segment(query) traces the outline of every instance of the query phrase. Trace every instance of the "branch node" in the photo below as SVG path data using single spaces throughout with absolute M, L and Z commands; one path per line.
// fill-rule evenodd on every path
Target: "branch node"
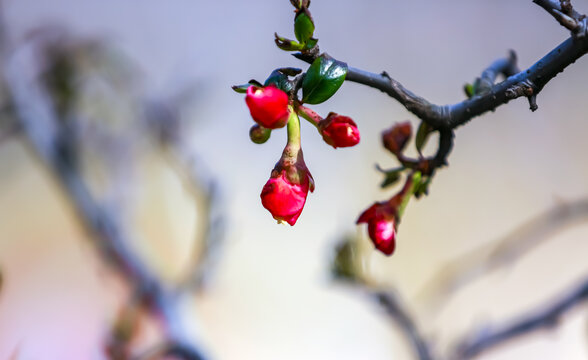
M 576 20 L 562 12 L 557 9 L 552 9 L 552 12 L 561 25 L 571 31 L 576 31 L 579 26 L 578 22 Z
M 536 100 L 536 95 L 532 95 L 528 97 L 529 104 L 530 106 L 530 110 L 533 112 L 537 110 L 538 108 L 538 106 Z
M 573 8 L 571 4 L 571 0 L 560 0 L 560 6 L 562 10 L 565 14 L 570 15 L 572 14 Z
M 580 19 L 577 23 L 578 25 L 575 32 L 574 31 L 574 36 L 579 39 L 579 38 L 583 38 L 587 36 L 588 28 L 587 19 L 585 15 L 582 15 Z
M 509 99 L 514 99 L 522 96 L 529 97 L 536 95 L 536 90 L 535 92 L 536 85 L 530 80 L 528 79 L 518 83 L 506 89 L 505 96 Z

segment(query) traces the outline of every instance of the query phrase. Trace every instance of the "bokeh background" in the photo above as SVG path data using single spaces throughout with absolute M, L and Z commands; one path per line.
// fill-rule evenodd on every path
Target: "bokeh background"
M 40 26 L 54 25 L 69 31 L 74 38 L 100 38 L 122 53 L 141 80 L 139 88 L 142 96 L 161 96 L 187 86 L 194 86 L 194 102 L 185 115 L 191 124 L 188 140 L 222 190 L 227 240 L 210 286 L 186 305 L 186 316 L 193 317 L 194 330 L 214 359 L 409 359 L 413 354 L 401 334 L 363 294 L 330 281 L 329 261 L 335 242 L 347 233 L 360 235 L 367 250 L 371 247 L 363 229 L 354 226 L 357 215 L 374 201 L 389 197 L 394 190 L 381 191 L 374 164 L 393 167 L 395 161 L 381 148 L 379 133 L 397 121 L 416 120 L 404 108 L 378 91 L 347 82 L 330 101 L 314 108 L 323 115 L 332 110 L 352 117 L 359 125 L 363 140 L 356 148 L 332 150 L 308 124 L 303 124 L 303 150 L 317 185 L 295 227 L 277 225 L 260 203 L 259 194 L 285 143 L 285 132 L 275 132 L 266 145 L 253 145 L 247 136 L 251 120 L 242 96 L 230 91 L 230 85 L 243 83 L 253 78 L 263 81 L 275 67 L 306 65 L 274 47 L 273 32 L 293 38 L 291 6 L 287 0 L 232 1 L 7 0 L 3 3 L 7 28 L 15 42 Z M 477 325 L 503 320 L 545 303 L 586 276 L 588 269 L 588 222 L 562 229 L 505 270 L 483 277 L 437 306 L 431 306 L 424 295 L 431 280 L 448 261 L 482 244 L 491 243 L 556 204 L 588 197 L 587 124 L 586 107 L 588 59 L 583 57 L 547 85 L 538 98 L 539 110 L 532 114 L 521 98 L 458 129 L 450 166 L 438 172 L 427 197 L 409 205 L 401 226 L 396 254 L 389 258 L 369 250 L 362 266 L 373 281 L 397 288 L 423 331 L 442 351 Z M 119 296 L 118 285 L 104 278 L 104 268 L 56 183 L 17 137 L 0 143 L 0 265 L 5 281 L 0 297 L 0 359 L 8 359 L 17 347 L 19 359 L 102 359 L 101 346 Z M 565 39 L 569 34 L 532 1 L 385 1 L 313 1 L 311 6 L 321 49 L 353 66 L 377 72 L 384 70 L 419 95 L 437 103 L 454 103 L 463 100 L 462 84 L 472 81 L 490 62 L 516 49 L 520 67 L 525 69 Z M 178 177 L 158 154 L 144 153 L 126 194 L 131 200 L 127 210 L 135 232 L 145 241 L 136 248 L 170 280 L 187 265 L 198 211 Z M 486 354 L 487 359 L 588 359 L 588 316 L 585 307 L 572 313 L 553 331 L 541 332 Z M 579 12 L 588 12 L 588 1 L 575 0 Z

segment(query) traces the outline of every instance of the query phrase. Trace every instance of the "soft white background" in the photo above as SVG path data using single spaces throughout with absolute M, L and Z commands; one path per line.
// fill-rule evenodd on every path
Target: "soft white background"
M 395 122 L 415 118 L 381 92 L 348 83 L 328 102 L 315 108 L 323 114 L 333 110 L 353 117 L 360 126 L 362 141 L 356 148 L 335 150 L 325 145 L 312 128 L 303 124 L 303 146 L 307 163 L 317 185 L 295 227 L 278 226 L 260 204 L 259 193 L 283 147 L 286 133 L 276 132 L 263 147 L 250 143 L 247 133 L 252 123 L 242 96 L 230 91 L 230 85 L 254 78 L 263 81 L 272 69 L 284 66 L 306 66 L 273 45 L 273 32 L 292 38 L 292 8 L 287 0 L 240 1 L 16 0 L 5 2 L 7 25 L 15 39 L 40 25 L 58 24 L 80 36 L 104 37 L 138 64 L 145 95 L 165 94 L 190 82 L 198 83 L 198 103 L 190 114 L 196 124 L 188 139 L 221 182 L 227 202 L 228 242 L 212 287 L 187 308 L 214 359 L 408 359 L 411 355 L 403 339 L 371 302 L 357 293 L 329 282 L 327 261 L 333 244 L 343 233 L 354 232 L 356 215 L 371 203 L 391 195 L 378 189 L 380 177 L 373 167 L 376 162 L 389 167 L 396 165 L 380 146 L 379 132 Z M 588 225 L 582 224 L 561 232 L 506 271 L 491 276 L 462 292 L 445 307 L 428 313 L 417 300 L 418 293 L 448 259 L 506 234 L 518 225 L 560 202 L 588 196 L 586 96 L 588 92 L 588 59 L 582 58 L 548 84 L 538 97 L 539 111 L 531 113 L 525 100 L 517 100 L 458 129 L 450 166 L 437 174 L 428 197 L 410 205 L 403 220 L 396 254 L 388 259 L 374 251 L 365 265 L 374 280 L 399 287 L 426 334 L 437 340 L 441 350 L 473 325 L 502 319 L 545 302 L 587 275 Z M 103 270 L 57 187 L 17 141 L 0 145 L 0 267 L 5 273 L 5 286 L 0 296 L 0 359 L 5 359 L 18 346 L 20 359 L 99 359 L 100 340 L 112 315 L 117 290 L 102 276 Z M 532 1 L 482 0 L 470 1 L 313 1 L 311 8 L 321 49 L 353 66 L 378 72 L 384 70 L 416 93 L 436 103 L 451 103 L 463 100 L 462 85 L 474 79 L 492 61 L 515 48 L 521 68 L 526 68 L 569 36 L 566 31 Z M 161 271 L 172 274 L 184 266 L 193 232 L 194 208 L 175 175 L 156 157 L 146 157 L 140 165 L 142 187 L 134 188 L 135 208 L 133 215 L 139 233 L 147 240 L 143 251 Z M 536 334 L 487 355 L 487 359 L 588 359 L 585 307 L 569 316 L 554 332 Z M 588 1 L 573 1 L 581 12 L 588 12 Z

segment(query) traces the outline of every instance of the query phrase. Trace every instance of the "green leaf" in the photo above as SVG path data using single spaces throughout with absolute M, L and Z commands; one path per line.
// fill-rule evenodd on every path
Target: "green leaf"
M 262 87 L 263 85 L 256 80 L 255 79 L 251 79 L 247 84 L 235 85 L 234 85 L 231 87 L 235 92 L 240 93 L 246 93 L 248 88 L 253 85 L 253 86 Z
M 314 32 L 315 27 L 313 22 L 309 15 L 308 15 L 306 11 L 299 11 L 295 18 L 294 29 L 296 38 L 300 43 L 305 44 L 312 36 Z
M 263 86 L 267 86 L 271 84 L 275 85 L 278 88 L 282 90 L 287 93 L 291 91 L 293 87 L 286 74 L 284 74 L 278 70 L 274 70 L 266 80 Z
M 416 184 L 414 195 L 416 198 L 420 198 L 423 195 L 428 195 L 428 189 L 432 179 L 431 177 L 425 177 L 427 178 L 422 178 L 418 184 Z
M 305 76 L 302 84 L 303 96 L 302 101 L 309 104 L 318 104 L 323 102 L 333 96 L 343 83 L 348 69 L 347 64 L 334 59 L 325 55 L 320 55 L 312 64 L 309 68 Z
M 254 79 L 250 79 L 248 83 L 251 85 L 257 86 L 258 87 L 262 87 L 263 85 L 261 83 Z
M 426 123 L 427 122 L 422 121 L 420 124 L 416 134 L 415 143 L 417 150 L 421 155 L 422 151 L 422 150 L 426 144 L 430 134 L 431 134 L 432 130 L 433 130 L 431 126 Z
M 283 50 L 288 51 L 301 51 L 305 49 L 305 45 L 289 39 L 287 38 L 281 37 L 276 34 L 278 33 L 275 33 L 275 42 L 278 47 Z
M 385 175 L 385 177 L 382 183 L 380 184 L 381 188 L 385 188 L 394 184 L 400 179 L 401 172 L 402 173 L 405 169 L 404 167 L 400 167 L 392 169 L 387 170 L 380 167 L 379 164 L 376 164 L 376 169 L 380 172 Z
M 469 98 L 473 97 L 475 93 L 473 84 L 467 83 L 464 86 L 464 92 L 468 98 Z
M 290 92 L 292 90 L 293 86 L 292 82 L 289 80 L 289 76 L 295 76 L 301 73 L 302 71 L 301 69 L 290 67 L 280 68 L 274 70 L 266 80 L 263 86 L 267 86 L 271 84 L 275 85 L 278 88 L 286 92 Z
M 390 171 L 392 172 L 387 172 L 385 173 L 385 177 L 383 181 L 380 185 L 381 188 L 385 188 L 389 186 L 394 185 L 400 178 L 400 171 Z
M 317 45 L 318 41 L 318 39 L 314 38 L 310 38 L 305 44 L 305 50 L 309 50 L 313 48 Z
M 233 85 L 232 88 L 235 92 L 240 93 L 246 93 L 249 86 L 250 88 L 251 84 L 247 83 L 249 84 L 235 85 Z

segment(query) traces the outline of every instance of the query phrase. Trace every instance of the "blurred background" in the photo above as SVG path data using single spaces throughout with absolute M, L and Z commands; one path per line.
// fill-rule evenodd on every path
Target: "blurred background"
M 260 203 L 259 194 L 285 144 L 285 131 L 276 131 L 265 145 L 252 144 L 247 135 L 252 122 L 243 97 L 229 88 L 253 78 L 263 82 L 274 68 L 307 66 L 274 46 L 273 33 L 292 38 L 293 9 L 288 1 L 128 1 L 4 0 L 4 30 L 12 50 L 37 42 L 61 45 L 79 70 L 73 114 L 83 122 L 79 154 L 90 189 L 133 235 L 132 247 L 167 283 L 175 283 L 193 264 L 193 254 L 203 254 L 202 234 L 208 204 L 194 199 L 184 176 L 160 145 L 162 139 L 182 137 L 181 151 L 198 170 L 201 199 L 214 186 L 214 216 L 223 246 L 215 252 L 214 268 L 202 290 L 186 297 L 180 306 L 187 329 L 212 359 L 414 359 L 413 351 L 402 332 L 362 291 L 333 280 L 330 271 L 335 245 L 346 236 L 358 237 L 359 269 L 371 284 L 396 290 L 423 334 L 441 354 L 449 353 L 458 339 L 489 324 L 501 323 L 554 300 L 588 276 L 588 215 L 584 214 L 530 241 L 530 245 L 499 271 L 484 271 L 455 291 L 442 288 L 446 266 L 481 247 L 490 251 L 517 228 L 556 207 L 588 198 L 586 85 L 588 58 L 583 57 L 547 85 L 538 97 L 539 110 L 531 114 L 527 101 L 519 99 L 473 121 L 457 131 L 449 166 L 437 172 L 428 196 L 409 204 L 400 227 L 396 252 L 391 258 L 373 250 L 364 228 L 353 225 L 359 213 L 374 202 L 389 198 L 395 190 L 380 190 L 381 176 L 373 165 L 389 168 L 397 165 L 380 145 L 380 132 L 398 121 L 417 120 L 395 101 L 378 91 L 347 82 L 331 100 L 313 108 L 324 116 L 331 110 L 350 116 L 359 124 L 362 140 L 358 147 L 332 150 L 308 124 L 302 124 L 303 150 L 316 185 L 296 226 L 278 225 Z M 107 359 L 103 345 L 129 290 L 97 253 L 60 183 L 43 164 L 19 132 L 0 141 L 0 270 L 4 281 L 0 293 L 0 359 Z M 524 70 L 568 37 L 568 32 L 532 1 L 314 1 L 310 5 L 321 50 L 355 67 L 377 72 L 384 70 L 414 92 L 439 105 L 463 101 L 463 83 L 472 82 L 488 64 L 514 49 Z M 479 357 L 486 359 L 588 359 L 588 313 L 585 305 L 566 315 L 558 327 L 516 340 Z M 157 338 L 154 324 L 146 324 L 136 343 L 141 351 Z M 153 124 L 152 119 L 176 119 L 181 125 Z M 588 1 L 572 2 L 581 13 L 588 12 Z

